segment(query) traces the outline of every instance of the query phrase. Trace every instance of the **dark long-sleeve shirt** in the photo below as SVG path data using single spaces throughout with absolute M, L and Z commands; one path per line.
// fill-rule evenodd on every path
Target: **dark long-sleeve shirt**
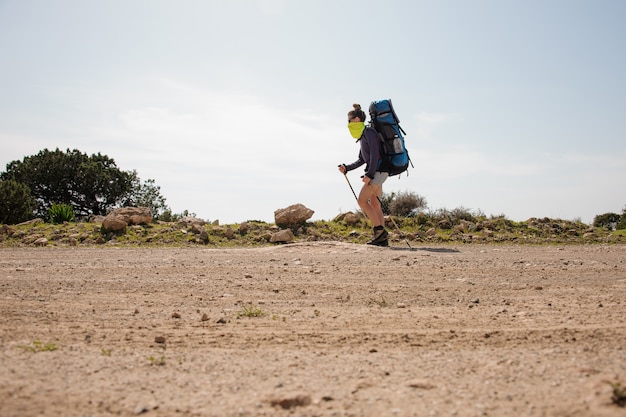
M 374 129 L 368 127 L 364 131 L 361 137 L 358 141 L 360 142 L 360 150 L 358 158 L 355 162 L 345 165 L 347 171 L 353 170 L 365 164 L 366 164 L 365 175 L 372 179 L 374 178 L 375 173 L 379 167 L 381 160 L 380 142 L 377 133 Z

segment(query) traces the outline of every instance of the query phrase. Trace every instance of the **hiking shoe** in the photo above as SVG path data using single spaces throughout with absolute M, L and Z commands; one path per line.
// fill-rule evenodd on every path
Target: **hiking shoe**
M 366 243 L 369 245 L 384 247 L 388 247 L 389 246 L 388 239 L 383 239 L 385 240 L 380 240 L 376 242 L 371 241 Z
M 372 245 L 376 245 L 383 246 L 379 244 L 386 241 L 387 245 L 384 246 L 388 246 L 388 233 L 385 229 L 381 229 L 374 232 L 374 238 L 368 242 L 366 243 Z

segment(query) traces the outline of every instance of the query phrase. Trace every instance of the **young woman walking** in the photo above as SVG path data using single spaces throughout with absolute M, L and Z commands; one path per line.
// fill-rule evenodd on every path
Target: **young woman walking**
M 366 116 L 359 104 L 353 104 L 353 109 L 348 114 L 348 127 L 351 134 L 360 144 L 358 159 L 353 163 L 339 165 L 339 171 L 344 174 L 365 164 L 365 173 L 362 177 L 363 184 L 357 200 L 360 207 L 373 224 L 373 238 L 368 244 L 380 246 L 388 246 L 388 234 L 384 226 L 384 216 L 380 202 L 382 195 L 382 185 L 388 177 L 388 173 L 378 171 L 381 161 L 381 147 L 377 132 L 373 128 L 365 126 Z

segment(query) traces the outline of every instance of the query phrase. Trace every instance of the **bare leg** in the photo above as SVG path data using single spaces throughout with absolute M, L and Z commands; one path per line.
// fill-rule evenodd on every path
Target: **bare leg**
M 379 199 L 382 195 L 382 188 L 380 185 L 368 184 L 364 184 L 359 194 L 358 200 L 358 204 L 366 215 L 372 222 L 374 227 L 384 225 L 384 217 Z

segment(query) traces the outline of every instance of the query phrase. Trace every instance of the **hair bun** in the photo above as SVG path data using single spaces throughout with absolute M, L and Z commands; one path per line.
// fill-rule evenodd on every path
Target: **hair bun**
M 353 106 L 354 109 L 358 111 L 359 110 L 361 110 L 361 108 L 360 104 L 358 104 L 354 103 Z

